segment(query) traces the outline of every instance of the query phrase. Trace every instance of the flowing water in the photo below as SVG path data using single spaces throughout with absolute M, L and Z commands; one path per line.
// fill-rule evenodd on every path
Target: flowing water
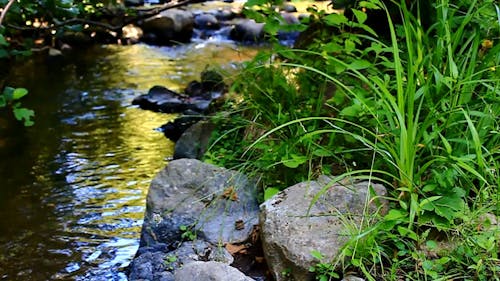
M 8 133 L 0 134 L 0 280 L 126 280 L 124 270 L 133 257 L 138 246 L 148 186 L 155 174 L 166 165 L 173 152 L 173 144 L 155 129 L 175 116 L 144 111 L 130 105 L 133 98 L 143 93 L 156 84 L 180 91 L 191 80 L 197 79 L 206 65 L 221 64 L 231 72 L 231 62 L 244 60 L 252 56 L 254 51 L 243 49 L 227 42 L 199 41 L 188 45 L 169 47 L 154 47 L 141 44 L 130 46 L 103 46 L 76 52 L 64 61 L 45 62 L 32 59 L 11 71 L 10 85 L 27 87 L 30 92 L 23 104 L 36 111 L 35 126 L 27 128 L 15 125 Z

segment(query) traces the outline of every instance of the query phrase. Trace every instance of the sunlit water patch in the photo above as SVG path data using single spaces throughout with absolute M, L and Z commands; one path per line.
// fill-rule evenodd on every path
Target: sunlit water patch
M 173 153 L 173 144 L 155 129 L 176 116 L 144 111 L 130 105 L 133 97 L 147 92 L 151 86 L 160 85 L 179 91 L 190 81 L 199 78 L 199 74 L 207 65 L 222 64 L 227 71 L 232 71 L 232 61 L 241 61 L 252 56 L 254 51 L 243 50 L 231 44 L 197 43 L 173 47 L 155 47 L 143 45 L 98 47 L 73 54 L 67 61 L 48 63 L 32 60 L 14 70 L 11 85 L 27 87 L 30 92 L 24 104 L 36 111 L 36 126 L 28 128 L 15 128 L 7 135 L 0 136 L 0 280 L 126 280 L 124 270 L 137 250 L 144 211 L 147 188 L 154 175 L 166 165 Z

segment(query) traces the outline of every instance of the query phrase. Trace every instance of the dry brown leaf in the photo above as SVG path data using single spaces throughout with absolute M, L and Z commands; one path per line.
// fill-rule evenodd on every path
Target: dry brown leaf
M 239 254 L 246 254 L 247 252 L 247 246 L 243 244 L 238 245 L 234 244 L 228 243 L 225 246 L 226 250 L 232 255 Z
M 229 186 L 223 191 L 222 198 L 227 199 L 229 199 L 233 201 L 238 201 L 238 196 L 234 187 L 233 186 Z

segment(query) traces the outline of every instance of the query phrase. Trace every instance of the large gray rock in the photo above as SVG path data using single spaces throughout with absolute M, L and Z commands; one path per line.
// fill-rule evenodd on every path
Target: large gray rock
M 191 12 L 178 9 L 169 9 L 147 19 L 142 23 L 141 27 L 146 35 L 145 34 L 144 40 L 159 44 L 170 44 L 174 42 L 190 42 L 193 33 L 194 21 L 194 17 Z
M 193 262 L 183 267 L 175 272 L 175 281 L 191 281 L 195 280 L 212 281 L 253 281 L 254 279 L 246 276 L 241 272 L 235 268 L 223 263 L 217 262 Z
M 254 226 L 258 224 L 258 214 L 259 210 L 256 195 L 256 185 L 243 174 L 191 159 L 181 159 L 170 162 L 166 168 L 159 173 L 151 183 L 147 198 L 147 207 L 141 235 L 141 246 L 153 246 L 158 243 L 163 243 L 169 246 L 182 239 L 183 228 L 187 228 L 200 239 L 216 245 L 227 243 L 239 243 L 247 240 Z
M 356 225 L 360 224 L 364 214 L 371 215 L 379 211 L 384 211 L 387 204 L 386 200 L 379 197 L 375 200 L 370 199 L 370 193 L 367 182 L 361 182 L 351 185 L 331 184 L 329 177 L 321 176 L 317 181 L 301 182 L 279 193 L 261 205 L 260 225 L 264 251 L 268 265 L 277 281 L 290 279 L 283 277 L 281 273 L 290 269 L 291 278 L 298 281 L 312 280 L 313 276 L 308 269 L 317 263 L 310 253 L 314 250 L 320 251 L 326 260 L 332 260 L 347 240 L 349 236 L 354 234 L 349 232 L 349 227 L 346 222 Z M 372 188 L 378 196 L 386 196 L 386 190 L 383 185 L 371 183 Z M 326 191 L 312 204 L 313 198 L 322 191 Z M 369 208 L 365 208 L 367 202 L 370 202 Z

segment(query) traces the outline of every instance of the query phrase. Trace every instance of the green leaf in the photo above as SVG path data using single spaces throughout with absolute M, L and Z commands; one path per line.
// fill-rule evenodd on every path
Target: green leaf
M 427 198 L 421 201 L 419 205 L 420 205 L 420 208 L 427 210 L 431 210 L 435 208 L 431 207 L 429 209 L 425 206 L 433 202 L 442 198 L 442 196 L 433 196 L 428 198 Z M 431 205 L 432 207 L 432 204 Z
M 275 18 L 273 18 L 267 20 L 264 27 L 264 31 L 272 35 L 276 35 L 280 29 L 280 25 L 281 25 L 279 20 Z
M 346 39 L 344 43 L 345 47 L 345 51 L 346 53 L 350 53 L 355 50 L 356 46 L 355 42 L 353 40 L 347 39 Z
M 430 240 L 426 241 L 426 247 L 430 250 L 436 249 L 437 247 L 437 243 L 433 240 Z
M 450 221 L 458 217 L 457 214 L 465 208 L 465 202 L 458 194 L 454 193 L 443 197 L 433 202 L 435 213 L 440 216 L 445 218 Z
M 19 99 L 23 97 L 28 94 L 28 90 L 24 88 L 17 88 L 13 91 L 12 98 L 15 100 Z
M 438 187 L 438 185 L 434 183 L 429 183 L 431 184 L 427 184 L 423 187 L 422 191 L 425 192 L 430 192 L 434 190 Z
M 395 209 L 391 209 L 388 214 L 384 217 L 384 220 L 389 221 L 395 221 L 400 219 L 403 218 L 407 217 L 408 213 L 405 211 Z
M 367 14 L 362 11 L 354 9 L 352 9 L 352 11 L 354 14 L 356 18 L 358 23 L 362 24 L 363 23 L 367 20 Z
M 349 65 L 349 69 L 360 70 L 368 68 L 372 65 L 369 61 L 361 59 L 356 59 L 358 60 L 355 60 L 351 63 Z
M 312 250 L 311 252 L 311 256 L 312 256 L 316 259 L 320 260 L 320 261 L 324 258 L 322 254 L 317 250 Z
M 323 148 L 320 148 L 315 150 L 314 149 L 313 153 L 315 156 L 322 157 L 326 157 L 333 156 L 333 155 L 332 151 L 331 151 Z
M 0 95 L 0 107 L 4 107 L 8 104 L 7 103 L 4 96 L 2 95 Z
M 442 141 L 448 155 L 451 155 L 452 153 L 452 148 L 450 144 L 446 138 L 440 133 L 439 134 L 439 135 Z
M 6 40 L 4 36 L 1 34 L 0 35 L 0 46 L 9 46 L 9 44 Z
M 291 158 L 286 158 L 282 159 L 282 161 L 283 165 L 289 168 L 296 168 L 307 161 L 309 159 L 305 156 L 301 156 L 294 154 L 290 154 Z
M 362 111 L 362 106 L 358 104 L 353 104 L 353 105 L 346 107 L 345 108 L 341 110 L 340 115 L 342 116 L 353 117 L 357 117 L 359 116 L 361 111 Z
M 268 187 L 270 188 L 266 188 L 264 192 L 264 199 L 265 201 L 269 199 L 278 193 L 279 193 L 280 190 L 278 188 Z
M 269 2 L 267 1 L 269 0 L 248 0 L 247 2 L 246 0 L 245 6 L 249 7 L 256 6 L 261 6 Z
M 34 123 L 31 119 L 35 114 L 33 110 L 31 110 L 24 108 L 14 108 L 13 110 L 15 118 L 20 121 L 24 119 L 24 125 L 27 126 L 32 126 Z
M 413 231 L 411 229 L 400 226 L 398 226 L 397 229 L 400 235 L 404 237 L 407 237 L 414 240 L 414 241 L 418 241 L 418 237 L 416 233 Z
M 4 97 L 6 101 L 11 101 L 13 98 L 13 94 L 15 90 L 14 88 L 10 87 L 6 86 L 8 87 L 5 87 L 2 94 Z
M 324 17 L 325 22 L 329 25 L 334 26 L 336 26 L 347 23 L 348 21 L 347 17 L 343 16 L 345 15 L 337 14 L 334 13 Z
M 372 0 L 368 1 L 360 1 L 359 6 L 362 7 L 369 9 L 381 9 L 381 2 L 378 0 Z
M 9 53 L 4 49 L 0 48 L 0 59 L 3 58 L 5 58 L 9 56 Z
M 323 51 L 330 53 L 340 52 L 343 48 L 342 46 L 334 42 L 330 42 L 326 44 L 322 47 Z

